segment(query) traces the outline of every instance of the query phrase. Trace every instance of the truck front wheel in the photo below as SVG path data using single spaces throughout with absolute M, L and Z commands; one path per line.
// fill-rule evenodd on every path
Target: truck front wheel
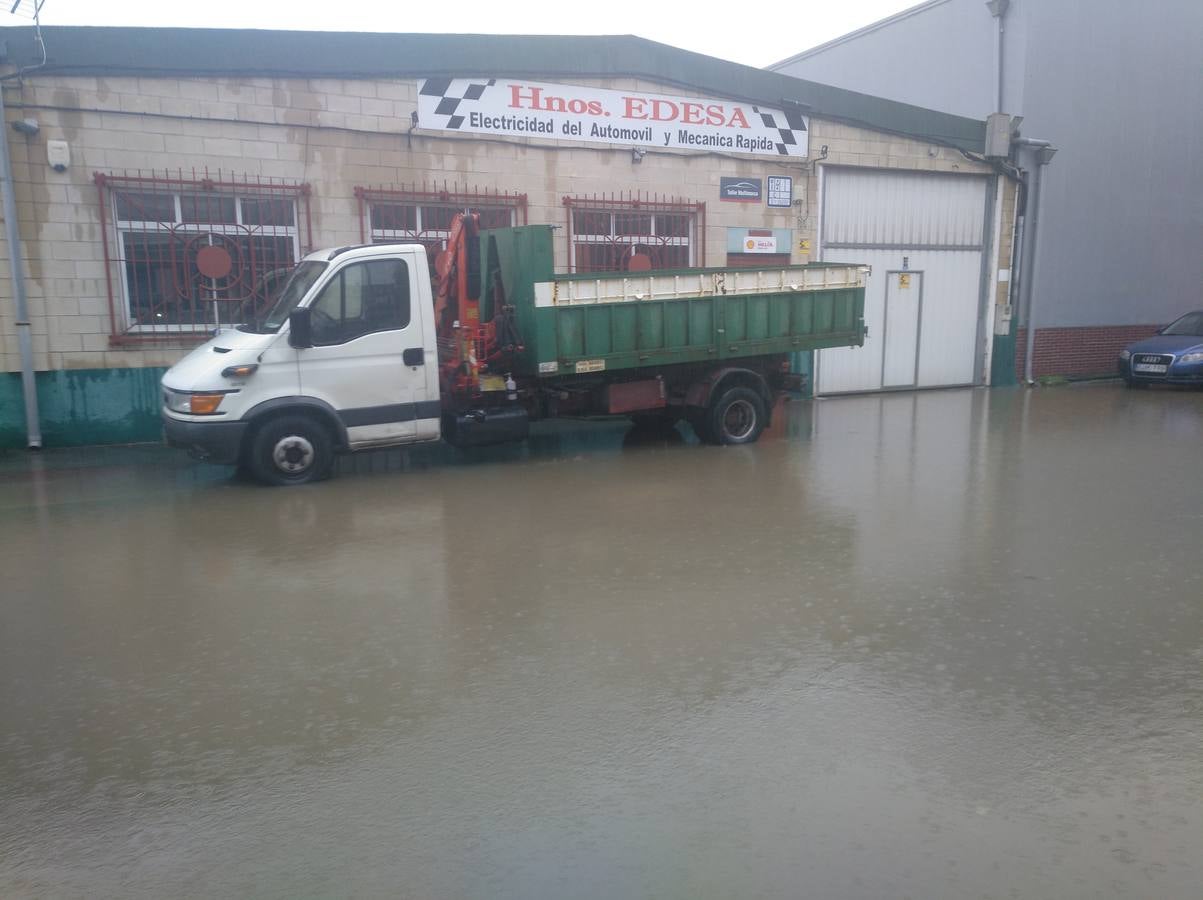
M 722 392 L 709 406 L 704 417 L 703 440 L 717 444 L 743 444 L 756 442 L 767 423 L 767 412 L 764 401 L 757 391 L 746 387 L 734 387 Z
M 333 442 L 330 433 L 324 426 L 308 416 L 300 415 L 285 415 L 269 421 L 253 434 L 247 456 L 247 467 L 256 479 L 266 484 L 279 486 L 302 484 L 323 479 L 329 476 L 334 460 Z

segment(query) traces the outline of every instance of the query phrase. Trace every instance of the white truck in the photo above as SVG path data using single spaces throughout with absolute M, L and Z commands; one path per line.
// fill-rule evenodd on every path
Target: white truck
M 819 347 L 860 345 L 863 341 L 864 267 L 815 265 L 761 270 L 695 269 L 562 276 L 552 272 L 551 228 L 542 225 L 480 232 L 475 215 L 458 216 L 432 284 L 425 247 L 417 244 L 386 244 L 338 248 L 309 254 L 297 266 L 273 307 L 261 321 L 220 331 L 164 374 L 162 415 L 166 441 L 210 462 L 240 465 L 267 484 L 298 484 L 325 477 L 339 452 L 445 439 L 459 447 L 525 439 L 531 419 L 565 414 L 612 414 L 670 422 L 685 416 L 704 440 L 716 443 L 754 442 L 769 421 L 774 398 L 788 383 L 787 353 Z

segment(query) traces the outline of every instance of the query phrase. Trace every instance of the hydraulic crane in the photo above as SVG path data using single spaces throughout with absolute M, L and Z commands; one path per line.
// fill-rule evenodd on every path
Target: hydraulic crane
M 491 285 L 482 285 L 482 267 L 480 255 L 480 220 L 478 212 L 456 213 L 450 228 L 446 248 L 437 255 L 435 263 L 435 292 L 434 305 L 441 386 L 444 398 L 460 401 L 481 394 L 481 375 L 508 375 L 503 366 L 524 349 L 514 322 L 513 307 L 507 304 L 500 278 L 495 276 Z M 481 322 L 482 294 L 491 290 L 488 306 L 491 314 L 488 321 Z

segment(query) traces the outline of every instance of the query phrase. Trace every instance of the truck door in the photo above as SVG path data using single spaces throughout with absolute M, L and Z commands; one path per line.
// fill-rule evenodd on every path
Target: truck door
M 413 309 L 413 299 L 423 296 L 417 289 L 415 268 L 403 258 L 387 257 L 347 262 L 325 285 L 310 306 L 313 346 L 297 351 L 302 394 L 323 400 L 333 406 L 346 426 L 352 447 L 407 442 L 437 435 L 440 411 L 435 374 L 426 370 L 434 361 L 435 354 L 426 352 L 423 316 Z

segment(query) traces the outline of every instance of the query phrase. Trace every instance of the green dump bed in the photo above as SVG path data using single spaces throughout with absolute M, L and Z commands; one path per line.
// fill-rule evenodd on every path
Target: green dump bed
M 784 353 L 840 346 L 861 346 L 864 338 L 864 301 L 866 266 L 815 264 L 795 267 L 694 269 L 635 273 L 552 275 L 550 233 L 512 236 L 514 232 L 531 232 L 539 226 L 485 233 L 503 238 L 494 242 L 492 260 L 499 265 L 510 302 L 514 304 L 526 351 L 521 360 L 522 374 L 546 377 Z

